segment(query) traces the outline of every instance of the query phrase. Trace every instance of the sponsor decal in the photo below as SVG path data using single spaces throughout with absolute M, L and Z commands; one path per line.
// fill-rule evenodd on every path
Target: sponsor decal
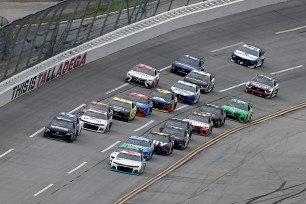
M 53 67 L 43 72 L 42 72 L 35 76 L 30 79 L 28 79 L 20 84 L 15 86 L 13 89 L 12 97 L 11 98 L 12 100 L 44 84 L 53 79 L 63 75 L 64 74 L 85 64 L 86 62 L 87 53 L 82 53 L 84 54 L 79 55 L 68 60 L 67 60 L 59 65 Z

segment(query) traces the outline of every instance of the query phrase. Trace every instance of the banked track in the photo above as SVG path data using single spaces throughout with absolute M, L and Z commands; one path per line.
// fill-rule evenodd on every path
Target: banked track
M 150 90 L 128 85 L 109 94 L 104 94 L 122 85 L 126 71 L 132 66 L 139 62 L 160 68 L 167 67 L 172 59 L 183 53 L 203 56 L 207 61 L 207 70 L 215 74 L 217 78 L 217 84 L 213 93 L 201 96 L 201 102 L 212 102 L 221 106 L 228 98 L 237 97 L 253 103 L 254 109 L 254 120 L 268 114 L 305 101 L 304 83 L 305 79 L 305 68 L 297 69 L 275 75 L 281 82 L 280 94 L 276 99 L 268 100 L 247 94 L 243 92 L 243 87 L 237 87 L 224 92 L 218 92 L 248 80 L 257 73 L 271 73 L 300 65 L 305 65 L 305 37 L 303 33 L 295 32 L 276 35 L 275 32 L 301 26 L 306 19 L 305 12 L 305 4 L 301 1 L 290 1 L 292 2 L 272 6 L 193 26 L 175 31 L 119 52 L 92 63 L 32 92 L 1 108 L 0 122 L 1 140 L 0 149 L 1 153 L 14 149 L 0 159 L 0 183 L 2 187 L 0 191 L 1 203 L 112 203 L 174 164 L 190 152 L 197 149 L 200 145 L 230 129 L 240 125 L 235 122 L 228 120 L 224 128 L 214 129 L 214 133 L 208 138 L 194 136 L 189 148 L 184 151 L 175 151 L 171 157 L 163 157 L 155 156 L 142 176 L 137 177 L 111 172 L 107 163 L 108 156 L 112 149 L 101 153 L 117 141 L 124 141 L 127 135 L 140 134 L 150 130 L 154 125 L 147 126 L 139 131 L 133 131 L 153 119 L 155 124 L 173 116 L 184 117 L 196 106 L 189 106 L 170 114 L 164 114 L 155 112 L 149 118 L 138 118 L 129 124 L 115 121 L 112 131 L 108 134 L 103 135 L 84 131 L 75 143 L 67 144 L 63 142 L 44 139 L 39 134 L 32 138 L 28 137 L 44 126 L 50 117 L 60 110 L 69 111 L 90 100 L 104 98 L 107 102 L 112 95 L 123 95 L 131 91 L 149 94 Z M 229 62 L 229 55 L 234 47 L 216 52 L 209 52 L 240 42 L 250 42 L 265 48 L 268 56 L 264 67 L 254 70 L 248 69 Z M 181 77 L 169 73 L 167 69 L 162 72 L 161 88 L 168 88 Z M 225 151 L 231 146 L 232 137 L 227 137 L 229 145 L 216 149 L 212 146 L 209 151 Z M 85 162 L 86 164 L 72 173 L 67 173 Z M 169 197 L 162 203 L 173 203 L 173 198 Z M 51 184 L 54 184 L 41 193 L 36 194 Z M 248 29 L 240 29 L 249 25 L 254 25 Z M 224 168 L 220 166 L 214 170 L 219 171 Z

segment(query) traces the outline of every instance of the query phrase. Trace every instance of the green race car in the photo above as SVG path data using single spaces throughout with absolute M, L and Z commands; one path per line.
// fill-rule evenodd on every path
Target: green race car
M 222 106 L 222 107 L 226 113 L 226 117 L 229 118 L 231 118 L 237 120 L 242 123 L 245 123 L 250 121 L 253 113 L 252 106 L 252 105 L 246 102 L 236 99 L 231 99 L 226 103 L 227 104 Z

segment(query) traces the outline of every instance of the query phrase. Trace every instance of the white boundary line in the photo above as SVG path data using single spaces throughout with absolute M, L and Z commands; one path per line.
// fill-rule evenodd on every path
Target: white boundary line
M 183 105 L 179 107 L 174 110 L 175 111 L 177 111 L 189 106 L 190 105 Z
M 243 44 L 244 44 L 244 42 L 241 42 L 227 46 L 217 49 L 210 51 L 210 52 L 214 53 L 212 52 L 217 52 L 222 50 L 225 49 L 237 46 Z
M 84 107 L 85 105 L 86 107 L 86 104 L 82 104 L 68 113 L 70 113 L 70 114 L 75 112 L 77 110 Z
M 40 129 L 28 137 L 30 137 L 31 138 L 35 136 L 41 132 L 46 128 L 44 127 Z
M 305 26 L 298 27 L 286 30 L 275 32 L 275 34 L 281 34 L 294 31 L 299 30 L 305 28 L 306 28 L 306 24 Z
M 290 68 L 282 70 L 275 72 L 269 73 L 272 75 L 284 72 L 296 69 L 304 67 L 303 65 L 300 65 Z
M 242 83 L 231 87 L 218 91 L 220 92 L 224 92 L 235 88 L 246 84 L 246 82 L 244 82 Z
M 113 89 L 106 92 L 106 94 L 109 94 L 122 88 L 130 84 L 126 83 Z
M 105 149 L 100 152 L 106 152 L 107 151 L 122 141 L 118 141 L 116 142 Z
M 168 66 L 161 69 L 159 70 L 162 71 L 163 71 L 167 69 L 171 68 L 171 65 Z
M 10 149 L 4 153 L 0 155 L 0 159 L 1 158 L 9 153 L 15 149 Z
M 134 130 L 134 132 L 136 132 L 142 129 L 155 122 L 154 120 L 151 120 L 142 126 Z
M 44 188 L 36 193 L 37 194 L 32 195 L 35 197 L 43 192 L 54 185 L 55 184 L 50 184 Z
M 70 171 L 66 173 L 70 174 L 77 170 L 86 164 L 88 162 L 84 162 L 78 166 Z

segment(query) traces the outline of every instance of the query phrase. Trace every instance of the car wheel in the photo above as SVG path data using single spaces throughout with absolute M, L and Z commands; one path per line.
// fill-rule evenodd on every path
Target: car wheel
M 214 85 L 213 85 L 210 90 L 210 92 L 212 92 L 214 88 Z
M 274 95 L 274 97 L 276 97 L 278 93 L 278 90 L 277 90 Z
M 109 131 L 110 131 L 112 126 L 112 121 L 109 125 L 108 130 Z
M 66 138 L 66 142 L 69 143 L 73 142 L 75 139 L 75 134 L 70 135 L 72 136 Z
M 266 96 L 267 99 L 271 99 L 272 97 L 272 92 L 270 95 Z

